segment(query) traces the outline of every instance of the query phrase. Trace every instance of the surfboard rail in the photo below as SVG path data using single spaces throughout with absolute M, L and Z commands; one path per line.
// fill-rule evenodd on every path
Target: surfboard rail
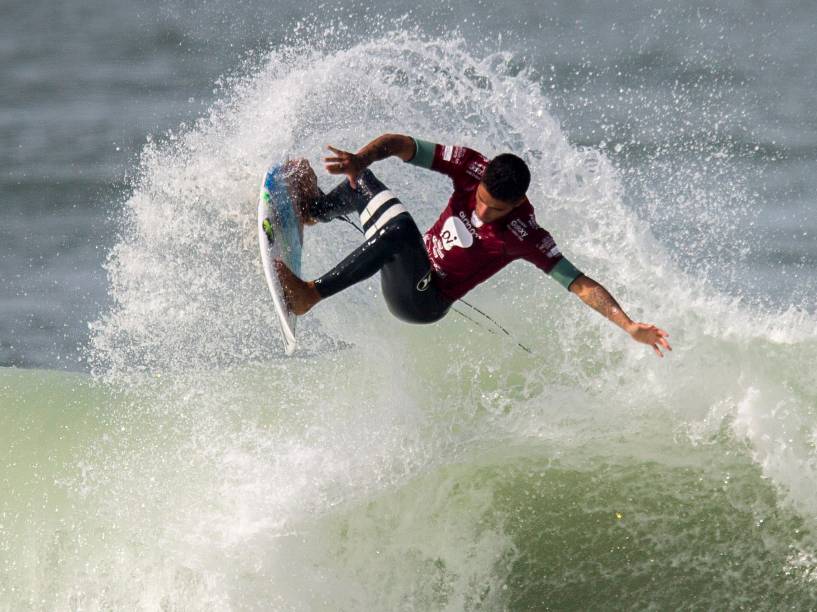
M 283 164 L 274 164 L 267 172 L 262 182 L 258 201 L 257 216 L 258 233 L 262 264 L 267 285 L 273 300 L 274 310 L 279 321 L 281 334 L 286 355 L 292 355 L 297 345 L 295 333 L 297 316 L 289 310 L 284 295 L 284 291 L 274 267 L 275 259 L 282 260 L 296 275 L 300 275 L 303 229 L 303 225 L 290 195 Z

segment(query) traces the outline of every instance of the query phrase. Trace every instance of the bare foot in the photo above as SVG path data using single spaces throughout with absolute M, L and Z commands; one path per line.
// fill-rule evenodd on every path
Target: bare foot
M 321 296 L 315 288 L 313 282 L 306 282 L 299 278 L 280 260 L 275 260 L 274 264 L 280 282 L 284 290 L 284 296 L 290 310 L 295 314 L 300 316 L 306 313 L 316 304 L 321 300 Z

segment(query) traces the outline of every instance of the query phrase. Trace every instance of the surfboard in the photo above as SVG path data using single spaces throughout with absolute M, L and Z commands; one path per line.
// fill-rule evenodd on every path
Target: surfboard
M 278 318 L 286 355 L 292 355 L 296 347 L 295 327 L 297 317 L 287 307 L 282 286 L 274 267 L 274 261 L 280 258 L 295 274 L 300 276 L 303 229 L 303 225 L 290 195 L 283 164 L 275 164 L 267 172 L 262 182 L 258 204 L 258 233 L 262 264 L 267 284 L 273 300 L 274 311 Z

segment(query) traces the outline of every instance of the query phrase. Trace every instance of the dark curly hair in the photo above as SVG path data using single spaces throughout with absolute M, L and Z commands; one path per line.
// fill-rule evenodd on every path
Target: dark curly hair
M 489 193 L 496 199 L 506 202 L 515 202 L 524 196 L 530 184 L 531 177 L 529 168 L 525 162 L 517 156 L 509 153 L 505 153 L 497 156 L 489 162 L 482 180 Z

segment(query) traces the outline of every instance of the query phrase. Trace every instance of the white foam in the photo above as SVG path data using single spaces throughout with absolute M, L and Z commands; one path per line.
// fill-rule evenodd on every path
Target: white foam
M 273 52 L 254 74 L 236 82 L 207 118 L 144 151 L 134 193 L 125 206 L 123 236 L 108 262 L 113 309 L 94 326 L 92 357 L 101 379 L 135 396 L 123 418 L 135 428 L 147 419 L 145 450 L 116 448 L 106 473 L 88 487 L 106 521 L 145 495 L 155 506 L 132 519 L 140 536 L 157 535 L 169 559 L 140 562 L 132 571 L 156 590 L 187 587 L 207 602 L 237 607 L 261 596 L 284 609 L 320 607 L 333 595 L 347 607 L 403 603 L 423 590 L 399 572 L 440 563 L 455 608 L 480 581 L 502 583 L 495 566 L 514 552 L 502 528 L 482 525 L 491 502 L 474 490 L 468 512 L 455 513 L 445 503 L 406 498 L 402 488 L 441 471 L 479 445 L 537 442 L 553 455 L 581 464 L 587 452 L 694 464 L 694 447 L 677 432 L 694 432 L 693 441 L 707 440 L 727 421 L 749 444 L 757 465 L 805 511 L 817 512 L 813 481 L 815 384 L 807 363 L 815 363 L 817 320 L 799 309 L 768 313 L 719 292 L 708 278 L 689 278 L 625 203 L 622 178 L 602 152 L 571 145 L 536 82 L 511 73 L 504 54 L 475 58 L 460 39 L 424 40 L 406 33 L 393 33 L 341 51 L 294 48 Z M 320 305 L 304 319 L 301 357 L 281 361 L 275 321 L 257 259 L 253 211 L 258 182 L 269 164 L 288 155 L 304 155 L 317 167 L 323 144 L 353 149 L 383 131 L 397 131 L 494 153 L 511 149 L 530 160 L 534 176 L 530 195 L 540 220 L 578 267 L 608 286 L 632 315 L 668 328 L 676 351 L 661 362 L 530 266 L 513 264 L 471 296 L 535 350 L 532 358 L 505 340 L 452 315 L 434 328 L 407 327 L 391 319 L 372 279 Z M 434 220 L 450 189 L 447 179 L 390 160 L 375 169 L 423 225 Z M 305 273 L 314 277 L 328 269 L 360 240 L 344 225 L 307 228 Z M 367 532 L 393 528 L 396 548 L 382 552 L 378 535 Z M 419 495 L 446 490 L 444 475 Z M 400 547 L 416 536 L 435 543 Z M 319 169 L 321 185 L 328 189 L 334 182 Z M 365 369 L 370 385 L 355 383 Z M 456 548 L 471 537 L 467 554 Z

